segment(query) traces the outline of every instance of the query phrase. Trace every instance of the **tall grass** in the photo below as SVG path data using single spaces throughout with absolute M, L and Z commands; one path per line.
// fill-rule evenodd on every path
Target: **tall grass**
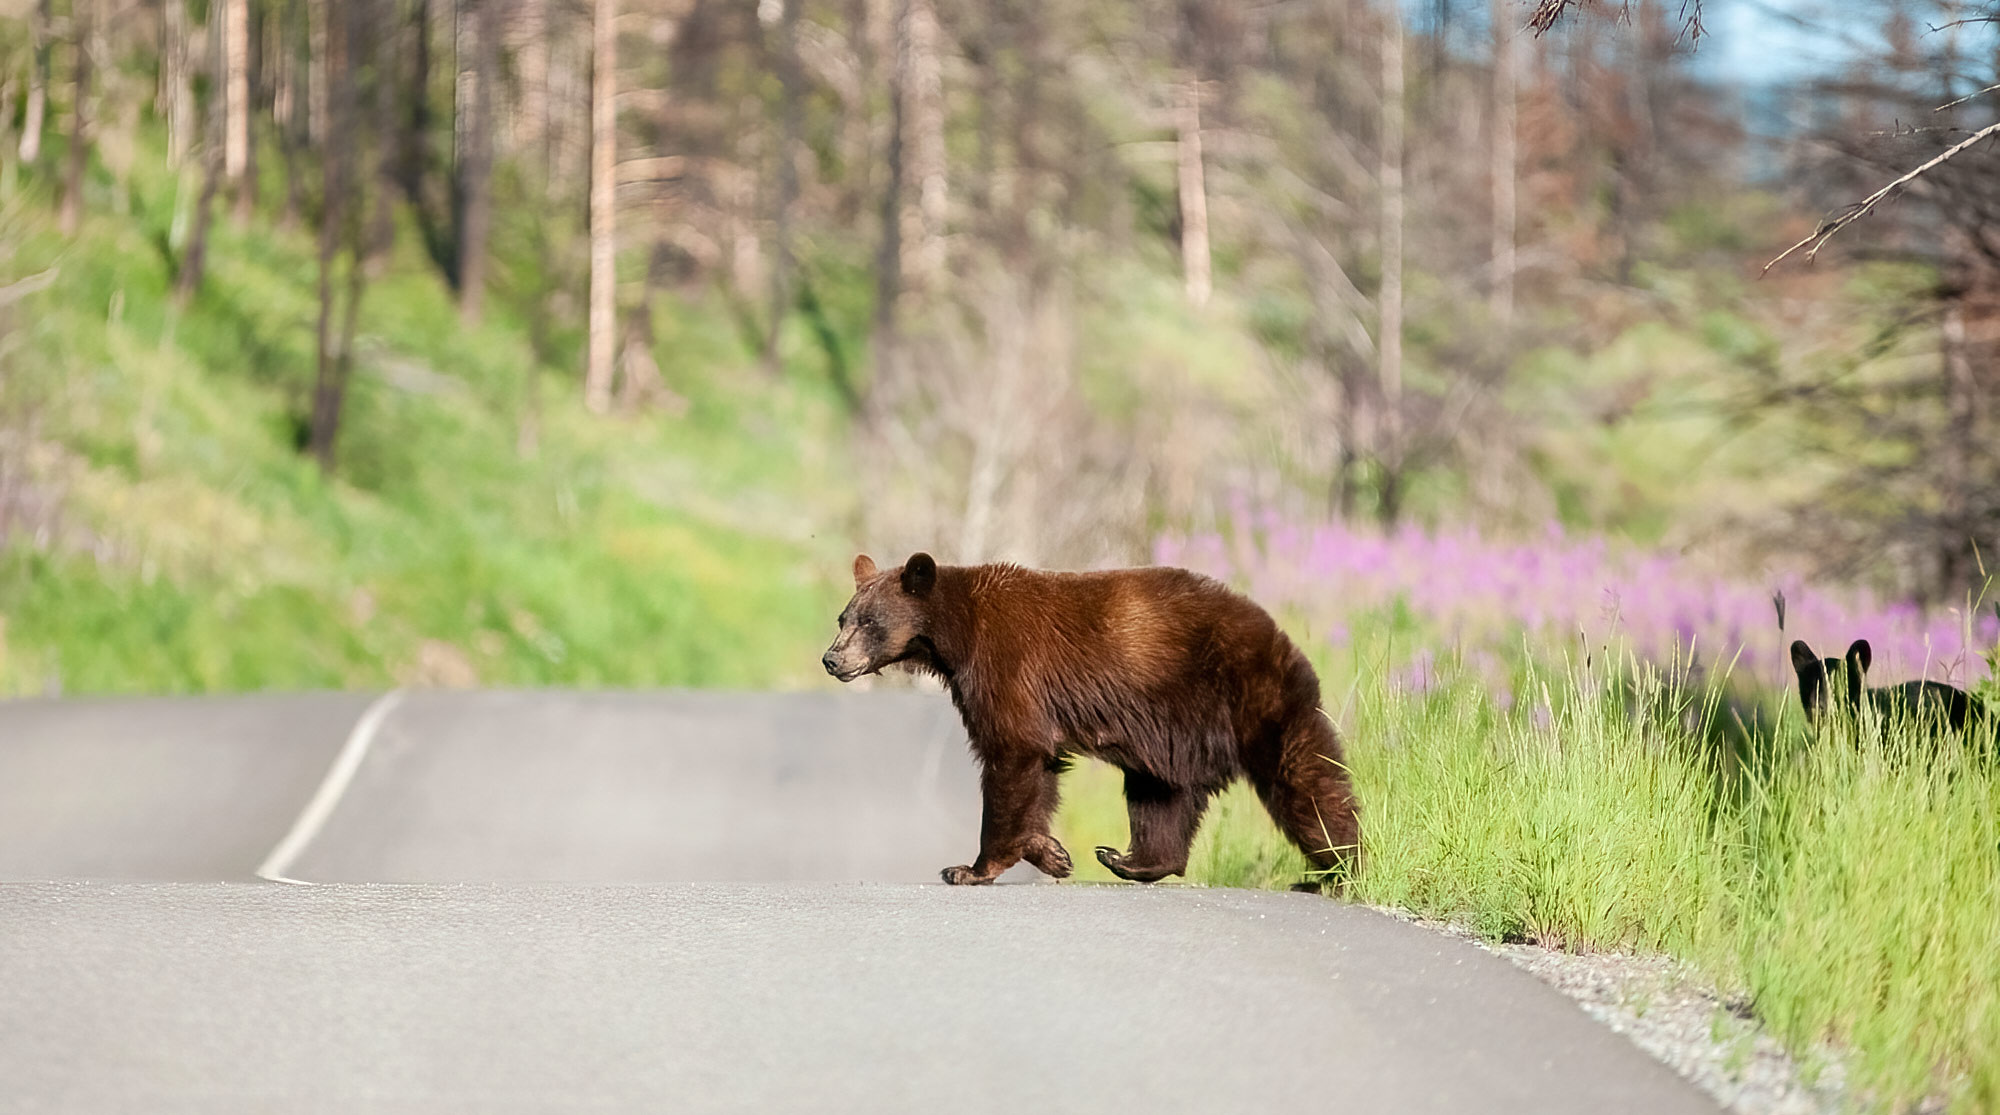
M 1976 732 L 1972 745 L 1929 746 L 1917 726 L 1835 723 L 1764 782 L 1742 816 L 1750 849 L 1727 957 L 1759 1013 L 1786 1039 L 1801 1043 L 1826 1035 L 1851 1048 L 1859 1079 L 1885 1100 L 1907 1100 L 1933 1091 L 1948 1094 L 1960 1110 L 2000 1110 L 2000 788 L 1987 727 Z
M 1794 705 L 1777 737 L 1745 763 L 1717 749 L 1710 727 L 1720 708 L 1714 689 L 1690 691 L 1671 672 L 1632 667 L 1604 677 L 1578 667 L 1524 673 L 1514 688 L 1526 698 L 1502 702 L 1474 672 L 1446 665 L 1425 692 L 1377 680 L 1358 685 L 1347 727 L 1348 759 L 1362 804 L 1365 864 L 1352 897 L 1463 923 L 1492 939 L 1524 939 L 1576 951 L 1624 949 L 1681 956 L 1731 994 L 1740 994 L 1781 1039 L 1803 1053 L 1829 1042 L 1847 1052 L 1852 1087 L 1867 1107 L 1898 1108 L 1924 1097 L 1944 1097 L 1963 1112 L 2000 1107 L 2000 774 L 1982 745 L 1929 739 L 1915 724 L 1832 724 L 1808 739 Z M 1220 800 L 1205 821 L 1187 878 L 1211 885 L 1280 886 L 1296 880 L 1305 866 L 1241 786 Z M 1074 845 L 1122 844 L 1125 835 L 1116 774 L 1094 766 L 1071 774 L 1057 834 Z

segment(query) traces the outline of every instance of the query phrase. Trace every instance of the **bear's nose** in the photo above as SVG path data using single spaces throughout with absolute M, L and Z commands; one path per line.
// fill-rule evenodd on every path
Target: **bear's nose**
M 831 675 L 838 676 L 838 670 L 833 651 L 829 650 L 822 657 L 822 663 L 827 672 Z

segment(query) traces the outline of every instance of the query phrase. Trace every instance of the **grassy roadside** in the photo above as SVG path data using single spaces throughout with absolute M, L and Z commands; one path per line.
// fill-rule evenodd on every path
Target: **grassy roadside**
M 792 687 L 814 684 L 827 623 L 844 595 L 844 553 L 813 535 L 845 512 L 823 456 L 842 446 L 839 404 L 815 373 L 768 377 L 745 356 L 726 313 L 690 302 L 662 299 L 664 371 L 686 408 L 611 421 L 585 415 L 566 353 L 538 362 L 516 304 L 496 297 L 479 327 L 462 328 L 450 293 L 408 237 L 366 293 L 337 474 L 328 479 L 297 449 L 312 391 L 316 269 L 309 231 L 217 222 L 207 285 L 185 310 L 174 304 L 166 243 L 187 205 L 186 185 L 149 157 L 137 162 L 121 207 L 95 206 L 74 239 L 55 232 L 46 181 L 26 175 L 0 204 L 0 282 L 48 271 L 55 281 L 0 322 L 0 695 L 381 687 L 389 684 Z
M 1720 987 L 1741 993 L 1775 1034 L 1801 1054 L 1826 1041 L 1846 1051 L 1852 1094 L 1889 1110 L 1941 1095 L 1959 1112 L 2000 1108 L 2000 767 L 1965 748 L 1948 747 L 1931 763 L 1900 758 L 1921 746 L 1907 730 L 1844 726 L 1809 744 L 1793 719 L 1764 763 L 1719 771 L 1703 733 L 1703 713 L 1650 676 L 1628 689 L 1574 676 L 1549 676 L 1518 690 L 1543 697 L 1503 710 L 1477 680 L 1448 677 L 1422 695 L 1367 683 L 1357 688 L 1348 731 L 1350 762 L 1364 808 L 1365 867 L 1355 898 L 1467 924 L 1493 939 L 1525 939 L 1572 950 L 1626 949 L 1684 958 Z M 1286 885 L 1305 867 L 1241 786 L 1210 810 L 1190 866 L 1190 882 L 1257 887 Z M 1124 843 L 1125 827 L 1116 774 L 1095 765 L 1071 773 L 1057 834 L 1074 848 Z M 1080 874 L 1097 878 L 1099 865 L 1079 855 Z

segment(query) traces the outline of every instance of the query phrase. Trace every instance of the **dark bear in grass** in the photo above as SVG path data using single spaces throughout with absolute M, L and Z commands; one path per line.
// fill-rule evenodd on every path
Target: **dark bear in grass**
M 1123 879 L 1150 882 L 1185 872 L 1192 840 L 1209 799 L 1238 776 L 1247 777 L 1278 826 L 1336 886 L 1358 863 L 1357 807 L 1334 726 L 1322 710 L 1319 680 L 1305 657 L 1263 609 L 1212 579 L 1172 567 L 1057 574 L 1008 565 L 942 566 L 920 552 L 899 568 L 881 572 L 866 554 L 854 560 L 855 594 L 839 618 L 840 633 L 822 659 L 827 672 L 844 682 L 898 664 L 942 678 L 959 710 L 980 766 L 984 809 L 978 858 L 941 872 L 947 884 L 984 884 L 1023 859 L 1058 879 L 1071 874 L 1071 857 L 1050 833 L 1060 774 L 1071 754 L 1091 755 L 1123 769 L 1132 843 L 1128 851 L 1098 847 L 1098 860 Z
M 1851 644 L 1843 659 L 1821 659 L 1804 640 L 1792 642 L 1789 652 L 1800 684 L 1800 698 L 1809 720 L 1817 721 L 1831 700 L 1838 700 L 1849 716 L 1858 715 L 1864 699 L 1885 716 L 1905 718 L 1935 727 L 1942 722 L 1955 731 L 1963 731 L 1972 705 L 1966 691 L 1935 681 L 1914 681 L 1873 689 L 1865 688 L 1865 675 L 1872 661 L 1872 648 L 1864 638 Z

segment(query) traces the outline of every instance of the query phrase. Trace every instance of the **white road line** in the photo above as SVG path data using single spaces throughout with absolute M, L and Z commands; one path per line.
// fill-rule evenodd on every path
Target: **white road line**
M 357 772 L 382 724 L 402 698 L 404 691 L 397 689 L 385 693 L 371 704 L 355 724 L 342 748 L 313 796 L 284 837 L 256 869 L 257 876 L 271 881 L 307 885 L 304 881 L 287 877 L 286 873 L 328 820 Z

